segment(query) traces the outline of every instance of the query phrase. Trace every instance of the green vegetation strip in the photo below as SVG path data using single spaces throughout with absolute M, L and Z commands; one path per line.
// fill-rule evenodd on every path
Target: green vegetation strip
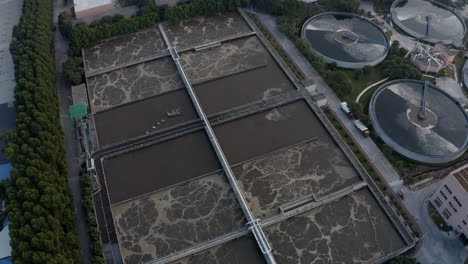
M 82 199 L 82 205 L 87 215 L 87 220 L 89 227 L 89 233 L 91 240 L 90 248 L 93 255 L 92 260 L 92 264 L 104 264 L 105 262 L 103 255 L 103 245 L 100 237 L 100 233 L 97 224 L 94 208 L 94 203 L 92 197 L 93 193 L 91 188 L 90 177 L 83 163 L 80 175 L 80 180 Z
M 345 128 L 342 127 L 341 123 L 337 120 L 335 116 L 332 112 L 328 107 L 323 107 L 322 110 L 334 127 L 335 127 L 346 143 L 363 166 L 382 193 L 389 197 L 391 202 L 396 209 L 398 214 L 401 215 L 416 236 L 419 236 L 419 234 L 415 229 L 412 221 L 404 210 L 401 206 L 399 201 L 395 198 L 394 193 L 390 191 L 385 183 L 381 180 L 380 176 L 376 171 L 367 158 L 361 151 L 352 138 L 348 133 Z
M 305 77 L 301 70 L 298 67 L 293 61 L 287 53 L 281 46 L 276 39 L 271 33 L 263 24 L 256 14 L 255 14 L 248 12 L 249 17 L 250 17 L 268 40 L 272 45 L 277 52 L 288 66 L 294 74 L 298 80 L 305 80 Z
M 55 77 L 55 61 L 53 21 L 53 0 L 24 0 L 23 13 L 18 26 L 14 28 L 11 50 L 14 60 L 17 85 L 15 89 L 15 104 L 17 113 L 16 124 L 18 130 L 15 138 L 5 151 L 14 167 L 11 174 L 12 180 L 7 189 L 7 206 L 8 216 L 11 222 L 10 229 L 13 262 L 17 264 L 31 263 L 36 264 L 63 264 L 80 263 L 80 251 L 76 231 L 75 218 L 70 190 L 67 179 L 67 167 L 60 116 L 59 102 Z

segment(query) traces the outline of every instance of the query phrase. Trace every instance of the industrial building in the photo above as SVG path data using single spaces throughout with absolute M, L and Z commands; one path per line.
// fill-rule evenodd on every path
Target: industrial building
M 437 44 L 433 47 L 418 43 L 417 44 L 411 53 L 411 62 L 422 72 L 435 74 L 446 67 L 452 63 L 456 55 L 456 52 L 451 51 L 445 46 L 441 44 Z
M 113 0 L 73 0 L 74 2 L 74 10 L 76 18 L 79 19 L 87 17 L 96 15 L 112 10 L 116 7 L 116 5 Z
M 463 234 L 468 238 L 468 163 L 460 168 L 450 172 L 448 176 L 442 180 L 439 188 L 431 196 L 429 200 L 443 218 L 447 224 L 453 228 L 456 233 Z

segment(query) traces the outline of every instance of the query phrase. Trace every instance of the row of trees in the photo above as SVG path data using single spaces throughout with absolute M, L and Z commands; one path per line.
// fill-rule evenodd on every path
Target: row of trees
M 159 15 L 155 13 L 149 13 L 142 16 L 131 18 L 125 18 L 120 20 L 115 23 L 106 23 L 95 26 L 80 25 L 73 28 L 71 36 L 71 49 L 72 55 L 77 56 L 81 54 L 81 49 L 92 43 L 114 36 L 126 34 L 134 32 L 140 29 L 146 28 L 155 25 L 160 19 Z
M 198 0 L 195 1 L 167 8 L 165 12 L 164 18 L 169 21 L 174 22 L 196 16 L 204 16 L 213 14 L 217 12 L 222 12 L 226 11 L 233 10 L 237 7 L 244 7 L 250 5 L 250 0 Z
M 11 182 L 7 187 L 7 208 L 10 221 L 10 231 L 13 261 L 17 264 L 31 263 L 36 264 L 50 263 L 55 264 L 80 263 L 80 251 L 75 226 L 76 222 L 72 203 L 72 199 L 67 179 L 67 168 L 62 130 L 59 113 L 59 103 L 55 75 L 53 16 L 53 0 L 24 0 L 23 13 L 18 26 L 14 28 L 12 42 L 10 48 L 14 61 L 17 85 L 15 89 L 15 103 L 17 114 L 16 122 L 17 130 L 16 137 L 5 150 L 13 165 Z
M 92 254 L 92 264 L 104 264 L 105 260 L 103 254 L 103 244 L 101 241 L 100 233 L 97 224 L 94 208 L 94 203 L 92 197 L 93 192 L 91 188 L 90 177 L 85 167 L 85 164 L 83 164 L 80 172 L 80 182 L 82 198 L 82 205 L 87 215 L 87 220 L 89 227 L 89 233 L 91 240 L 90 246 Z

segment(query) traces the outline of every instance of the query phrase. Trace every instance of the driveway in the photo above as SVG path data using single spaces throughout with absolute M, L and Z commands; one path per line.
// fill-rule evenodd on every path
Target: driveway
M 430 195 L 434 193 L 437 188 L 442 184 L 442 182 L 438 182 L 419 190 L 412 190 L 404 186 L 399 186 L 393 189 L 402 191 L 405 198 L 403 201 L 404 204 L 416 220 L 423 231 L 422 238 L 422 246 L 416 255 L 416 257 L 422 264 L 461 264 L 468 255 L 461 241 L 451 232 L 447 233 L 439 230 L 428 213 L 427 207 Z
M 83 256 L 82 263 L 87 264 L 91 264 L 90 238 L 88 232 L 87 218 L 81 203 L 81 193 L 79 172 L 81 164 L 78 155 L 78 145 L 76 132 L 73 121 L 70 117 L 69 112 L 71 93 L 71 88 L 70 84 L 65 78 L 63 70 L 63 64 L 67 59 L 69 45 L 58 29 L 58 15 L 64 10 L 72 5 L 65 7 L 62 0 L 54 0 L 54 22 L 57 29 L 55 34 L 56 75 L 58 87 L 58 93 L 60 101 L 60 116 L 65 138 L 65 145 L 68 168 L 68 174 L 69 186 L 71 190 L 73 199 L 73 203 L 76 215 L 77 223 L 77 229 L 81 251 Z

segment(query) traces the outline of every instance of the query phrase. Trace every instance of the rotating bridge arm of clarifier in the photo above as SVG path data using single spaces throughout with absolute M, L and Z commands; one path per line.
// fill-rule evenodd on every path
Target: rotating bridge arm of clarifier
M 419 114 L 419 119 L 424 120 L 426 119 L 427 115 L 427 107 L 426 109 L 427 103 L 427 101 L 428 85 L 426 80 L 424 83 L 423 94 L 423 96 L 421 104 L 421 110 Z
M 426 36 L 429 37 L 430 37 L 432 30 L 432 16 L 427 16 L 426 19 L 427 19 L 427 23 Z
M 387 43 L 375 40 L 374 40 L 360 36 L 352 34 L 344 34 L 343 37 L 348 39 L 353 40 L 364 43 L 370 43 L 380 45 L 387 47 L 388 47 Z

